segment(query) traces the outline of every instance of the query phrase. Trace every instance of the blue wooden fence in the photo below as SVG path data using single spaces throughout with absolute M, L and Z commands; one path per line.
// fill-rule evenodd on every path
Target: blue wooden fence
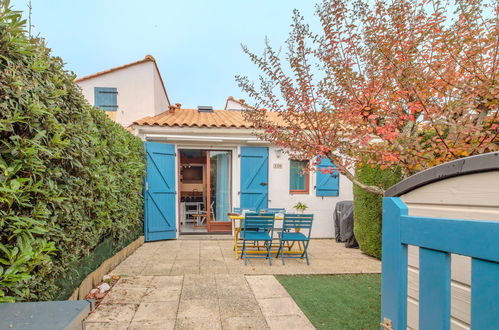
M 382 322 L 389 319 L 393 329 L 407 329 L 407 270 L 408 264 L 407 245 L 419 246 L 419 329 L 450 329 L 450 304 L 451 268 L 450 253 L 472 257 L 471 292 L 471 329 L 499 329 L 499 221 L 482 221 L 408 216 L 408 207 L 397 197 L 385 197 L 383 201 L 383 239 L 382 262 Z

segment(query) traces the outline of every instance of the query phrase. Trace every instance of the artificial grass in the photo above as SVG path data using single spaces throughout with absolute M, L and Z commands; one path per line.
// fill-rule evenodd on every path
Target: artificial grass
M 357 274 L 355 275 L 313 275 L 287 276 L 281 275 L 276 277 L 317 329 L 339 329 L 344 330 L 379 329 L 381 304 L 380 290 L 381 286 L 381 274 Z

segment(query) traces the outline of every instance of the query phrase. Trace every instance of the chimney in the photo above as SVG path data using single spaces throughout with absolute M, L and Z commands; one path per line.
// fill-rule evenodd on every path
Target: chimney
M 169 106 L 169 110 L 168 112 L 173 114 L 174 112 L 175 114 L 175 111 L 180 109 L 181 105 L 180 103 L 176 103 L 175 105 L 171 105 Z

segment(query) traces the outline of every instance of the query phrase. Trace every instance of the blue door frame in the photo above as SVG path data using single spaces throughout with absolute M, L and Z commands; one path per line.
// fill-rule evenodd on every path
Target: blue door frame
M 175 146 L 170 144 L 151 142 L 145 142 L 145 146 L 147 158 L 147 171 L 144 190 L 144 219 L 144 229 L 145 241 L 152 241 L 176 238 L 176 211 L 175 156 Z
M 408 264 L 407 245 L 419 246 L 419 329 L 450 329 L 450 253 L 472 257 L 471 292 L 471 329 L 499 329 L 499 221 L 482 221 L 408 216 L 408 207 L 397 197 L 387 197 L 383 199 L 382 270 L 382 322 L 386 319 L 391 320 L 393 329 L 407 329 L 407 268 Z

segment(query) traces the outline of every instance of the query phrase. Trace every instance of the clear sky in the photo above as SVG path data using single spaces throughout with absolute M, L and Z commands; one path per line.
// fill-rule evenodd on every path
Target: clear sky
M 311 22 L 313 19 L 315 0 L 143 0 L 32 0 L 32 14 L 33 34 L 39 34 L 44 37 L 54 54 L 63 58 L 68 69 L 74 71 L 79 77 L 142 59 L 147 53 L 156 57 L 171 103 L 182 103 L 182 107 L 195 107 L 199 105 L 211 105 L 217 108 L 223 108 L 227 97 L 231 95 L 237 98 L 246 98 L 233 79 L 236 74 L 244 74 L 256 79 L 258 71 L 241 49 L 239 44 L 244 43 L 259 54 L 263 51 L 264 37 L 269 36 L 272 45 L 278 47 L 282 45 L 289 31 L 293 9 L 298 8 Z M 28 0 L 10 0 L 15 9 L 27 12 Z

